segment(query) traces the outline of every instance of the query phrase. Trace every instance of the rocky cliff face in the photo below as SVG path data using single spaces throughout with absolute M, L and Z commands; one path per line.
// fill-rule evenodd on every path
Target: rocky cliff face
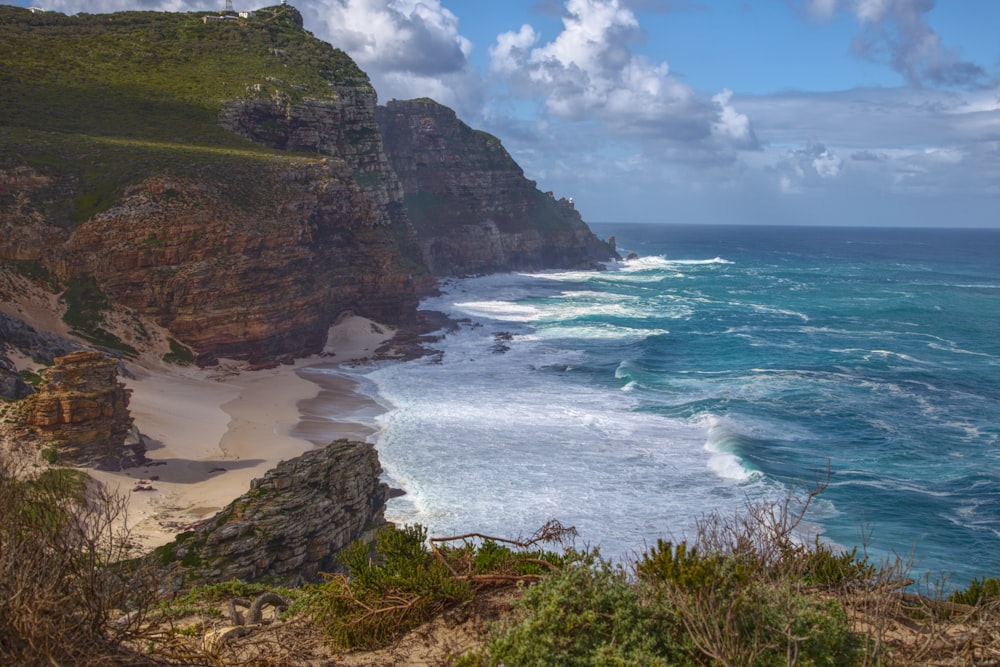
M 129 188 L 117 204 L 74 229 L 58 259 L 50 262 L 55 273 L 68 282 L 89 275 L 115 300 L 161 324 L 199 353 L 199 363 L 209 363 L 217 356 L 261 360 L 287 355 L 305 356 L 322 350 L 328 328 L 345 309 L 386 323 L 404 323 L 414 315 L 417 299 L 413 275 L 421 270 L 405 260 L 382 208 L 355 184 L 355 174 L 343 161 L 303 159 L 233 166 L 225 179 L 217 172 L 202 180 L 162 176 L 150 178 Z M 239 187 L 240 197 L 233 198 L 232 188 Z
M 336 553 L 357 539 L 371 539 L 377 529 L 385 524 L 383 512 L 389 489 L 379 479 L 381 468 L 372 444 L 341 440 L 281 464 L 250 484 L 252 488 L 217 515 L 153 553 L 151 557 L 163 570 L 166 590 L 178 590 L 193 583 L 207 583 L 237 579 L 248 581 L 264 578 L 280 581 L 315 580 L 320 572 L 338 572 Z
M 122 16 L 120 21 L 91 16 L 37 16 L 18 8 L 0 8 L 6 22 L 23 23 L 13 43 L 0 45 L 13 76 L 0 93 L 6 113 L 0 131 L 0 262 L 32 262 L 63 288 L 93 284 L 107 297 L 164 327 L 208 364 L 222 356 L 259 362 L 320 352 L 329 326 L 345 310 L 393 325 L 413 324 L 419 295 L 434 288 L 433 276 L 525 269 L 589 266 L 613 253 L 589 231 L 570 202 L 539 192 L 493 136 L 471 130 L 448 109 L 431 101 L 394 102 L 377 110 L 375 92 L 350 59 L 302 30 L 301 17 L 292 7 L 278 5 L 245 22 L 210 25 L 191 15 L 160 13 Z M 77 68 L 67 81 L 59 67 L 38 72 L 28 54 L 39 50 L 72 60 Z M 122 45 L 134 43 L 139 33 L 162 58 L 130 57 Z M 44 94 L 66 102 L 57 115 L 34 101 Z M 81 58 L 83 45 L 103 45 Z M 213 62 L 208 75 L 197 59 Z
M 432 100 L 391 101 L 376 112 L 387 155 L 404 188 L 406 204 L 419 239 L 422 259 L 435 275 L 460 275 L 525 269 L 590 267 L 613 256 L 612 248 L 594 236 L 570 202 L 539 191 L 535 182 L 527 179 L 496 137 L 474 130 L 459 120 L 452 110 L 433 101 Z
M 4 21 L 18 26 L 16 46 L 0 46 L 18 84 L 0 91 L 0 106 L 10 110 L 0 124 L 0 261 L 35 261 L 61 287 L 94 283 L 106 296 L 169 329 L 173 336 L 194 349 L 203 365 L 223 356 L 259 362 L 320 352 L 330 325 L 346 310 L 394 325 L 408 324 L 416 317 L 417 294 L 433 281 L 418 257 L 400 186 L 382 150 L 374 114 L 377 96 L 365 76 L 346 56 L 303 31 L 300 14 L 288 5 L 264 9 L 251 21 L 209 25 L 198 14 L 134 13 L 106 17 L 46 15 L 43 22 L 21 9 L 0 9 Z M 57 67 L 30 76 L 32 50 L 71 60 L 76 68 L 68 80 Z M 61 101 L 60 113 L 45 114 L 32 101 L 44 94 Z M 139 55 L 129 46 L 143 42 Z
M 128 411 L 129 391 L 117 378 L 118 360 L 99 353 L 83 351 L 56 358 L 54 366 L 41 371 L 42 380 L 38 392 L 6 407 L 3 422 L 0 426 L 0 437 L 8 447 L 18 447 L 26 451 L 49 449 L 60 463 L 110 470 L 119 469 L 142 457 L 142 452 L 124 443 L 132 427 L 132 419 Z

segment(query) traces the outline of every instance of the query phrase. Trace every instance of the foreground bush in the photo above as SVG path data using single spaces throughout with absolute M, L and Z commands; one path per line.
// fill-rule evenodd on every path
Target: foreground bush
M 125 564 L 130 553 L 127 535 L 114 528 L 124 509 L 124 500 L 91 486 L 89 477 L 78 471 L 66 469 L 22 470 L 5 458 L 0 459 L 0 643 L 0 665 L 115 665 L 116 656 L 125 661 L 120 645 L 135 630 L 151 600 L 152 589 Z M 134 612 L 121 622 L 122 609 Z
M 536 543 L 561 539 L 573 529 L 563 529 L 557 522 L 550 522 L 528 541 L 506 540 L 476 534 L 429 539 L 423 526 L 388 527 L 379 532 L 372 546 L 357 541 L 345 549 L 340 558 L 349 573 L 330 576 L 326 583 L 310 588 L 302 605 L 337 649 L 365 649 L 378 648 L 448 608 L 469 599 L 481 588 L 539 579 L 541 572 L 557 567 L 561 559 L 559 555 L 533 548 Z
M 657 603 L 646 588 L 633 581 L 622 568 L 614 566 L 594 552 L 590 554 L 572 554 L 565 566 L 526 590 L 518 606 L 523 619 L 492 636 L 481 653 L 464 657 L 459 663 L 468 667 L 484 665 L 534 665 L 538 666 L 585 665 L 693 665 L 693 647 L 688 644 L 676 615 L 669 609 Z
M 815 492 L 809 492 L 794 512 L 791 496 L 783 502 L 748 504 L 745 512 L 732 518 L 709 514 L 700 521 L 693 543 L 660 541 L 635 563 L 634 577 L 593 555 L 579 558 L 525 592 L 521 606 L 523 619 L 493 635 L 482 653 L 466 658 L 466 665 L 715 665 L 750 667 L 789 665 L 835 667 L 862 664 L 868 660 L 867 641 L 853 628 L 841 602 L 832 594 L 872 584 L 876 569 L 854 552 L 840 553 L 816 541 L 810 546 L 799 541 L 794 534 Z
M 366 543 L 356 542 L 344 550 L 341 559 L 350 575 L 335 575 L 308 594 L 306 604 L 307 611 L 323 629 L 336 648 L 377 648 L 400 632 L 404 632 L 449 606 L 470 596 L 472 591 L 466 583 L 456 580 L 442 562 L 435 560 L 425 546 L 426 532 L 421 526 L 399 528 L 389 527 L 379 532 L 373 554 Z

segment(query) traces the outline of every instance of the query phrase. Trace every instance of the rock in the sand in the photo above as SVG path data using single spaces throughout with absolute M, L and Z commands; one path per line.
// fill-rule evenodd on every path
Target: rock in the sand
M 0 428 L 0 440 L 6 448 L 19 447 L 31 454 L 44 454 L 51 462 L 113 470 L 140 464 L 144 459 L 144 447 L 128 439 L 134 423 L 128 409 L 130 391 L 118 379 L 119 361 L 98 352 L 82 351 L 55 358 L 55 365 L 40 371 L 41 381 L 38 392 L 9 405 Z
M 339 440 L 324 448 L 310 451 L 292 460 L 283 462 L 260 478 L 252 481 L 250 490 L 216 515 L 152 553 L 151 561 L 163 568 L 164 591 L 176 591 L 191 585 L 238 579 L 249 581 L 263 578 L 288 583 L 316 580 L 321 572 L 336 572 L 340 568 L 335 554 L 356 539 L 371 540 L 377 529 L 385 525 L 384 506 L 390 489 L 379 480 L 381 469 L 374 446 L 367 443 Z

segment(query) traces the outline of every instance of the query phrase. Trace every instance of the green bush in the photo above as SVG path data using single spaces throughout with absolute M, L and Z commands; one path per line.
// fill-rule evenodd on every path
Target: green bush
M 744 586 L 750 582 L 752 572 L 745 560 L 719 553 L 700 553 L 697 546 L 690 546 L 685 540 L 676 544 L 660 539 L 657 544 L 642 556 L 636 567 L 638 574 L 646 580 L 659 584 L 668 584 L 686 592 L 697 591 L 709 585 L 715 587 L 724 586 L 728 589 Z
M 794 571 L 798 572 L 804 583 L 827 588 L 869 584 L 876 575 L 876 567 L 864 556 L 858 556 L 857 547 L 839 552 L 835 551 L 831 546 L 820 543 L 818 537 L 811 548 L 801 546 L 788 556 Z
M 635 564 L 640 580 L 655 588 L 659 601 L 679 618 L 690 643 L 696 646 L 701 659 L 712 663 L 766 667 L 788 664 L 836 667 L 858 664 L 863 658 L 864 640 L 853 631 L 839 602 L 816 595 L 815 588 L 842 588 L 845 584 L 869 582 L 875 570 L 865 559 L 858 559 L 855 551 L 838 553 L 817 540 L 811 548 L 791 540 L 785 525 L 755 523 L 751 517 L 767 515 L 751 508 L 747 516 L 724 523 L 712 522 L 708 527 L 729 526 L 735 529 L 699 533 L 700 546 L 660 541 Z M 730 535 L 729 541 L 718 541 L 717 535 Z
M 975 606 L 983 603 L 1000 599 L 1000 580 L 993 578 L 985 578 L 983 579 L 973 579 L 970 585 L 967 589 L 952 593 L 949 597 L 949 601 L 956 603 Z
M 189 365 L 195 361 L 195 355 L 191 349 L 172 338 L 168 338 L 169 350 L 162 358 L 164 362 L 184 366 Z
M 790 581 L 768 584 L 756 582 L 732 599 L 732 609 L 738 610 L 737 639 L 744 649 L 736 654 L 754 658 L 746 663 L 756 667 L 775 667 L 792 664 L 804 667 L 847 667 L 862 663 L 864 642 L 862 636 L 853 632 L 846 614 L 836 600 L 806 595 Z
M 575 559 L 527 590 L 518 605 L 524 619 L 490 637 L 482 652 L 464 657 L 459 665 L 693 665 L 693 649 L 687 645 L 676 616 L 669 610 L 657 604 L 652 596 L 644 595 L 645 588 L 631 581 L 624 570 L 602 559 L 596 553 L 575 555 Z
M 111 302 L 91 276 L 73 280 L 61 296 L 62 301 L 66 303 L 66 310 L 62 319 L 71 327 L 73 333 L 92 343 L 122 352 L 131 357 L 138 357 L 138 351 L 101 326 L 104 322 L 104 313 L 111 308 Z
M 428 550 L 426 529 L 420 526 L 390 527 L 380 530 L 372 550 L 366 543 L 355 542 L 341 553 L 341 562 L 349 570 L 349 576 L 337 575 L 308 591 L 304 605 L 308 613 L 325 632 L 335 647 L 343 649 L 360 648 L 364 649 L 377 648 L 456 603 L 471 598 L 472 588 L 468 581 L 455 576 L 446 564 Z

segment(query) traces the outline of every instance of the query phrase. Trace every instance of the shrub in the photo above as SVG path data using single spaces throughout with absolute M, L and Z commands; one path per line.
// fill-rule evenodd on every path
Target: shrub
M 650 665 L 694 665 L 691 648 L 687 646 L 676 616 L 644 594 L 645 588 L 631 581 L 623 569 L 612 565 L 594 552 L 588 554 L 577 554 L 565 567 L 545 577 L 526 591 L 518 604 L 524 619 L 490 637 L 482 652 L 464 657 L 459 665 Z
M 178 365 L 187 366 L 194 362 L 195 356 L 191 349 L 172 338 L 168 338 L 169 352 L 165 353 L 162 358 L 164 362 Z
M 982 579 L 974 579 L 966 590 L 956 591 L 949 596 L 949 601 L 960 604 L 964 604 L 974 606 L 1000 599 L 1000 580 L 993 578 L 986 578 Z
M 51 469 L 31 476 L 6 459 L 0 460 L 0 584 L 0 664 L 24 666 L 62 664 L 85 665 L 116 664 L 115 656 L 124 656 L 120 645 L 137 629 L 152 598 L 153 585 L 125 562 L 129 554 L 128 535 L 114 527 L 124 508 L 124 499 L 91 486 L 89 477 L 77 470 Z M 120 623 L 111 622 L 123 609 L 133 612 Z
M 105 322 L 104 313 L 111 308 L 111 302 L 92 277 L 84 277 L 73 281 L 61 295 L 62 301 L 66 303 L 66 310 L 62 319 L 70 326 L 73 333 L 92 343 L 122 352 L 131 357 L 138 356 L 138 351 L 101 326 Z
M 858 560 L 856 551 L 837 553 L 816 539 L 811 547 L 796 540 L 793 533 L 813 495 L 812 491 L 798 512 L 790 510 L 791 501 L 748 504 L 745 513 L 732 517 L 709 515 L 700 520 L 694 545 L 660 541 L 635 564 L 640 579 L 656 589 L 660 602 L 675 613 L 702 660 L 725 665 L 765 666 L 784 664 L 839 666 L 857 664 L 862 660 L 865 644 L 860 635 L 854 633 L 840 602 L 817 595 L 815 588 L 843 588 L 848 585 L 870 582 L 876 571 L 864 558 Z
M 379 532 L 373 549 L 363 542 L 355 542 L 342 552 L 341 561 L 351 576 L 335 575 L 307 593 L 305 605 L 308 612 L 338 648 L 376 648 L 430 618 L 453 604 L 471 598 L 472 588 L 468 581 L 456 577 L 442 560 L 435 557 L 426 546 L 426 529 L 420 526 L 406 526 L 401 528 L 390 526 Z

